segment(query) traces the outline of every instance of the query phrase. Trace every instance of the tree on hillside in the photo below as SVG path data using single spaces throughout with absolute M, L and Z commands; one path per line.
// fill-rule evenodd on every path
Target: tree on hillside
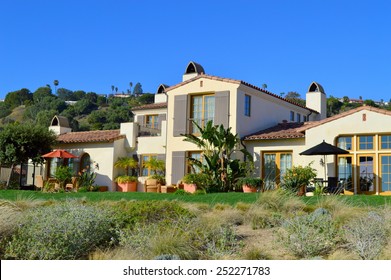
M 52 92 L 51 88 L 47 87 L 40 87 L 33 93 L 33 97 L 34 103 L 38 103 L 42 101 L 45 97 L 55 97 L 52 93 Z
M 31 121 L 35 122 L 38 114 L 39 112 L 49 110 L 54 110 L 58 113 L 60 113 L 67 108 L 67 106 L 65 102 L 56 97 L 52 95 L 48 96 L 44 96 L 39 102 L 35 102 L 32 106 L 27 107 L 25 111 L 23 116 L 25 120 Z
M 294 91 L 292 91 L 288 92 L 285 96 L 285 100 L 286 99 L 299 104 L 303 106 L 305 106 L 305 100 L 302 99 L 299 93 Z
M 33 94 L 28 89 L 24 88 L 21 89 L 16 91 L 10 92 L 6 95 L 4 102 L 7 107 L 12 110 L 12 109 L 24 104 L 27 101 L 32 101 L 33 99 Z
M 133 83 L 131 82 L 129 82 L 129 88 L 130 86 L 128 93 L 131 94 L 132 92 Z
M 33 126 L 30 124 L 8 124 L 0 133 L 0 164 L 11 166 L 11 172 L 7 182 L 7 188 L 9 185 L 12 172 L 15 165 L 25 163 L 30 159 L 35 164 L 44 162 L 40 156 L 50 151 L 56 140 L 55 134 L 47 129 L 47 127 L 39 126 Z
M 141 83 L 138 82 L 134 87 L 133 92 L 133 94 L 137 97 L 143 93 L 143 91 Z
M 63 88 L 59 88 L 57 91 L 57 95 L 59 99 L 61 99 L 65 101 L 69 101 L 71 100 L 75 101 L 77 99 L 74 96 L 74 92 L 68 89 Z
M 4 102 L 0 102 L 0 118 L 3 118 L 9 115 L 12 111 Z
M 138 100 L 140 104 L 150 104 L 154 102 L 155 95 L 150 93 L 145 93 L 147 94 L 142 94 L 142 95 L 138 97 Z

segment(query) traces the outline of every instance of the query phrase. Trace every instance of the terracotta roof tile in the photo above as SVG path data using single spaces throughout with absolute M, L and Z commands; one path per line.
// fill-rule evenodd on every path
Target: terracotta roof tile
M 305 131 L 304 127 L 308 126 L 311 123 L 279 123 L 278 125 L 262 130 L 250 135 L 244 137 L 244 140 L 248 141 L 255 140 L 278 139 L 305 138 L 304 130 Z
M 59 135 L 57 139 L 60 143 L 82 143 L 103 142 L 112 142 L 115 140 L 120 139 L 125 137 L 124 135 L 120 135 L 120 130 L 98 130 L 96 131 L 75 132 L 71 132 Z
M 166 89 L 166 92 L 187 84 L 192 82 L 198 79 L 203 78 L 220 81 L 232 83 L 246 86 L 257 90 L 268 95 L 273 96 L 273 97 L 284 101 L 290 103 L 294 105 L 308 110 L 317 113 L 319 112 L 302 105 L 287 99 L 281 97 L 266 90 L 253 85 L 249 83 L 245 82 L 241 80 L 237 80 L 228 78 L 223 78 L 221 77 L 204 74 L 200 74 L 190 79 L 170 87 Z
M 138 106 L 134 107 L 131 109 L 132 111 L 141 110 L 154 109 L 167 108 L 167 102 L 163 102 L 159 103 L 154 103 Z

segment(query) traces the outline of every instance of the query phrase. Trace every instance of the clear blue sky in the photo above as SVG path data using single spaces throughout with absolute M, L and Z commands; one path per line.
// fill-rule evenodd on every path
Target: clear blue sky
M 266 83 L 270 91 L 277 94 L 290 91 L 298 91 L 303 97 L 312 80 L 322 84 L 328 95 L 378 100 L 391 98 L 391 1 L 349 1 L 337 0 L 289 1 L 275 0 L 209 1 L 95 0 L 24 0 L 2 0 L 0 4 L 0 100 L 10 91 L 27 88 L 33 91 L 58 79 L 61 87 L 73 90 L 82 90 L 100 93 L 111 93 L 111 84 L 126 92 L 130 82 L 142 84 L 144 92 L 155 92 L 160 83 L 172 85 L 180 82 L 187 63 L 192 60 L 203 65 L 207 74 L 243 80 L 258 86 Z

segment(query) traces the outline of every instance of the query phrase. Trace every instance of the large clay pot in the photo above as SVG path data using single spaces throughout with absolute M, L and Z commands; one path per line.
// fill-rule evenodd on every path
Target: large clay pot
M 124 183 L 116 183 L 118 184 L 117 191 L 122 192 L 136 192 L 137 190 L 137 182 L 128 182 Z
M 258 188 L 254 187 L 248 185 L 244 185 L 242 186 L 243 188 L 243 192 L 246 193 L 253 193 L 257 191 L 257 189 Z
M 191 184 L 186 183 L 182 184 L 184 185 L 184 190 L 187 192 L 191 193 L 195 193 L 197 189 L 197 188 L 196 184 Z

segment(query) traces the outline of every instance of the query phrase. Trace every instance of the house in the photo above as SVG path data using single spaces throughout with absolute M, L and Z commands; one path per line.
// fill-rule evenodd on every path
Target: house
M 391 111 L 376 108 L 368 106 L 362 106 L 322 120 L 302 123 L 290 123 L 284 122 L 252 134 L 247 135 L 244 139 L 247 148 L 257 158 L 256 165 L 256 175 L 263 178 L 268 186 L 272 186 L 280 182 L 286 169 L 294 165 L 306 165 L 313 162 L 313 166 L 318 172 L 318 176 L 323 177 L 321 157 L 312 157 L 298 155 L 303 151 L 323 141 L 333 144 L 349 151 L 349 154 L 334 156 L 328 156 L 326 177 L 336 177 L 344 182 L 346 193 L 357 194 L 378 194 L 387 195 L 391 194 Z
M 184 133 L 197 133 L 193 121 L 202 127 L 209 121 L 229 127 L 233 133 L 241 136 L 245 148 L 254 155 L 255 163 L 254 176 L 262 177 L 268 187 L 272 188 L 281 182 L 285 170 L 295 165 L 305 165 L 313 162 L 313 166 L 318 172 L 319 177 L 323 176 L 324 165 L 319 161 L 321 157 L 300 156 L 301 152 L 323 141 L 337 145 L 349 151 L 348 155 L 328 156 L 326 163 L 327 177 L 337 177 L 345 182 L 347 191 L 352 193 L 383 194 L 391 193 L 391 112 L 367 106 L 360 107 L 326 119 L 326 94 L 324 89 L 318 82 L 313 82 L 309 85 L 306 95 L 306 107 L 243 81 L 206 74 L 204 69 L 199 63 L 189 62 L 179 83 L 172 86 L 161 84 L 156 91 L 154 103 L 133 108 L 134 122 L 121 124 L 121 129 L 112 131 L 70 132 L 61 118 L 57 117 L 53 119 L 51 128 L 58 131 L 60 146 L 79 156 L 73 165 L 76 171 L 85 168 L 86 163 L 98 173 L 97 184 L 110 186 L 110 190 L 115 190 L 114 178 L 118 175 L 118 170 L 112 167 L 119 156 L 132 156 L 138 160 L 140 168 L 139 175 L 139 191 L 143 182 L 152 172 L 144 167 L 144 162 L 152 158 L 164 159 L 166 163 L 166 184 L 175 184 L 189 171 L 187 157 L 201 158 L 201 151 L 191 143 L 184 141 Z

